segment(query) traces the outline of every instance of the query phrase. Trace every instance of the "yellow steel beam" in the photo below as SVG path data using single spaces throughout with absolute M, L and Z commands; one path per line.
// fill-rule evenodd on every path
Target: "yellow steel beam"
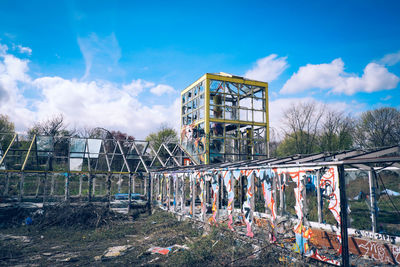
M 0 166 L 1 166 L 6 156 L 10 149 L 16 138 L 17 134 L 14 134 L 13 138 L 10 143 L 7 149 L 0 160 Z
M 26 156 L 24 162 L 22 166 L 21 171 L 24 171 L 28 158 L 34 142 L 36 138 L 36 134 L 35 134 L 32 139 L 32 141 L 30 145 Z
M 266 123 L 255 122 L 249 121 L 231 120 L 220 119 L 214 118 L 210 118 L 209 121 L 211 122 L 228 123 L 237 124 L 241 124 L 257 126 L 266 126 Z
M 205 130 L 206 142 L 205 147 L 206 145 L 205 158 L 205 164 L 208 164 L 209 162 L 209 141 L 210 125 L 209 126 L 210 118 L 210 81 L 207 77 L 207 73 L 206 75 L 205 86 L 205 107 L 204 105 L 205 111 L 204 117 L 205 125 Z
M 259 81 L 251 80 L 236 76 L 232 77 L 223 76 L 214 74 L 207 73 L 206 75 L 207 79 L 212 79 L 237 83 L 248 85 L 259 86 L 264 87 L 268 86 L 268 83 Z

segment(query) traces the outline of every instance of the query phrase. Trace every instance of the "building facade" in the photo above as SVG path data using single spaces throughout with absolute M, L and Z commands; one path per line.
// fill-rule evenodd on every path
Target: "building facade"
M 269 130 L 268 111 L 268 83 L 246 79 L 245 78 L 224 73 L 214 74 L 207 73 L 181 92 L 181 146 L 200 164 L 206 164 L 222 162 L 231 162 L 249 159 L 265 158 L 268 153 Z

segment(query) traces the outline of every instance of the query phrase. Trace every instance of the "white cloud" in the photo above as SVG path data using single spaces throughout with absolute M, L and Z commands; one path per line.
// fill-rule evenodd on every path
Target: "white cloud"
M 123 85 L 123 89 L 130 93 L 131 95 L 136 96 L 141 93 L 144 89 L 149 88 L 154 86 L 156 85 L 152 82 L 150 82 L 140 79 L 136 79 L 138 80 L 132 80 L 131 84 Z
M 28 65 L 29 61 L 20 59 L 6 52 L 5 46 L 0 46 L 5 52 L 0 57 L 0 114 L 7 114 L 16 125 L 17 131 L 23 131 L 32 126 L 34 122 L 40 121 L 61 113 L 65 118 L 70 127 L 102 127 L 112 130 L 120 130 L 141 139 L 145 138 L 150 132 L 156 130 L 163 123 L 172 123 L 172 127 L 179 128 L 180 114 L 180 99 L 176 98 L 173 103 L 162 105 L 147 105 L 139 101 L 138 95 L 145 89 L 160 88 L 155 92 L 170 92 L 170 86 L 164 85 L 157 85 L 152 82 L 138 79 L 126 84 L 120 84 L 107 81 L 81 81 L 74 79 L 70 80 L 59 77 L 40 77 L 33 80 L 28 74 L 29 69 Z M 37 96 L 34 98 L 24 98 L 24 88 L 28 88 Z
M 275 53 L 268 56 L 258 60 L 253 68 L 247 71 L 244 75 L 247 78 L 261 81 L 270 82 L 278 78 L 284 70 L 288 68 L 287 57 L 278 57 Z
M 160 84 L 150 89 L 150 92 L 158 96 L 165 94 L 175 93 L 176 92 L 173 87 L 164 84 Z
M 380 61 L 379 59 L 379 63 L 390 66 L 392 66 L 400 62 L 400 51 L 398 51 L 398 52 L 385 55 Z
M 396 88 L 400 80 L 400 78 L 390 72 L 382 65 L 375 63 L 370 63 L 365 67 L 363 75 L 359 77 L 354 74 L 346 73 L 344 70 L 344 63 L 339 57 L 330 63 L 320 64 L 308 64 L 305 66 L 299 68 L 298 72 L 293 74 L 289 80 L 285 83 L 280 92 L 280 93 L 285 94 L 297 93 L 317 88 L 322 89 L 330 89 L 331 92 L 338 93 L 342 93 L 350 95 L 360 92 L 372 92 Z
M 21 54 L 26 54 L 30 56 L 32 53 L 32 49 L 28 47 L 24 47 L 20 45 L 17 45 L 16 47 Z

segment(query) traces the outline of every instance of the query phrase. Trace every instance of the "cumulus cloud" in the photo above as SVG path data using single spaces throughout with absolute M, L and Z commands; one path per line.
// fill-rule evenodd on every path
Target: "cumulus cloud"
M 400 51 L 398 51 L 398 52 L 385 55 L 380 61 L 379 59 L 379 63 L 382 64 L 390 66 L 392 66 L 400 62 Z
M 102 127 L 112 130 L 118 130 L 129 133 L 137 138 L 142 139 L 153 130 L 158 128 L 162 123 L 173 122 L 176 129 L 179 124 L 180 99 L 176 98 L 172 103 L 161 105 L 146 105 L 140 101 L 138 95 L 145 90 L 157 88 L 156 92 L 169 92 L 172 87 L 165 85 L 158 85 L 153 82 L 137 79 L 125 84 L 115 83 L 108 81 L 85 81 L 74 79 L 65 79 L 61 77 L 40 77 L 33 80 L 29 75 L 28 60 L 24 60 L 7 53 L 7 49 L 0 47 L 4 52 L 0 57 L 0 114 L 7 114 L 16 125 L 17 131 L 23 131 L 32 126 L 34 122 L 40 121 L 61 113 L 71 127 L 81 128 L 86 127 Z M 24 96 L 25 87 L 35 93 L 35 98 L 28 98 Z M 6 96 L 8 101 L 1 101 Z
M 321 89 L 328 89 L 332 92 L 337 93 L 343 93 L 348 95 L 352 95 L 358 92 L 372 92 L 396 88 L 400 80 L 400 78 L 388 71 L 387 68 L 382 65 L 375 63 L 370 63 L 364 68 L 364 72 L 361 77 L 344 71 L 344 62 L 339 57 L 330 63 L 318 64 L 308 64 L 299 68 L 298 72 L 293 74 L 289 80 L 284 85 L 279 93 L 286 94 L 298 93 L 304 91 L 318 88 Z
M 175 93 L 176 92 L 173 87 L 164 84 L 160 84 L 150 89 L 150 92 L 158 96 L 165 94 Z
M 259 58 L 253 68 L 247 71 L 244 75 L 247 78 L 261 81 L 270 82 L 278 78 L 284 70 L 288 68 L 287 57 L 279 57 L 275 53 L 268 56 L 260 59 Z

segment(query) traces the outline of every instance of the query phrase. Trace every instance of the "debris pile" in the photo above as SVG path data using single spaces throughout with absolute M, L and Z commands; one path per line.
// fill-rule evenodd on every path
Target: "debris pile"
M 112 211 L 105 207 L 92 204 L 87 204 L 76 206 L 68 205 L 59 205 L 46 207 L 40 212 L 36 212 L 33 216 L 33 224 L 42 228 L 52 226 L 74 227 L 90 229 L 91 228 L 96 228 L 129 220 L 128 216 Z

